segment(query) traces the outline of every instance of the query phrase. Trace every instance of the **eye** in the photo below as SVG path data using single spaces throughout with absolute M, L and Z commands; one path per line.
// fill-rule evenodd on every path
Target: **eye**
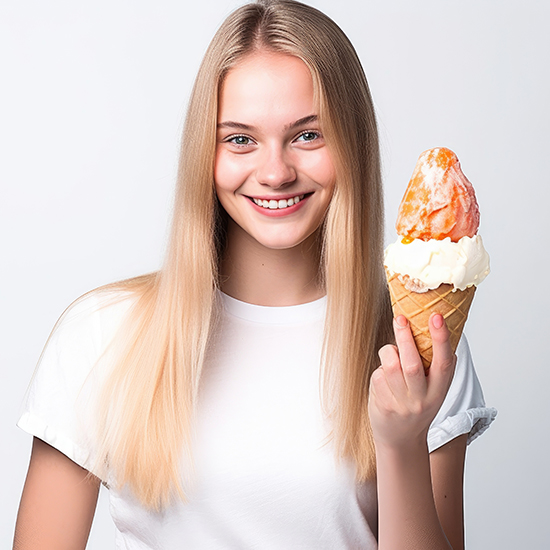
M 251 138 L 248 137 L 244 135 L 235 135 L 237 136 L 232 136 L 228 137 L 225 141 L 229 143 L 232 143 L 238 146 L 246 146 L 251 144 L 252 142 Z
M 314 141 L 320 137 L 321 137 L 320 133 L 315 131 L 305 131 L 299 135 L 296 139 L 296 141 L 309 142 Z

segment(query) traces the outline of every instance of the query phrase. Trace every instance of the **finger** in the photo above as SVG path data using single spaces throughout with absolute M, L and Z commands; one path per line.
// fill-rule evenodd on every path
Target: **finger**
M 421 395 L 425 393 L 427 386 L 426 377 L 421 358 L 415 343 L 410 326 L 407 320 L 403 315 L 399 315 L 393 320 L 394 331 L 397 345 L 404 379 L 409 392 L 415 395 Z
M 429 328 L 432 340 L 433 350 L 433 357 L 430 369 L 430 377 L 435 380 L 439 380 L 442 385 L 449 385 L 453 375 L 456 362 L 456 356 L 452 350 L 450 339 L 450 333 L 441 314 L 434 313 L 430 316 L 429 323 Z
M 382 367 L 378 367 L 371 376 L 370 385 L 370 390 L 371 398 L 374 397 L 375 401 L 378 406 L 387 408 L 389 404 L 394 402 L 395 398 L 388 385 L 384 371 Z
M 383 370 L 387 384 L 395 398 L 399 400 L 406 398 L 408 393 L 408 389 L 404 379 L 398 348 L 394 345 L 389 344 L 382 347 L 379 351 L 379 355 L 381 362 L 381 367 Z

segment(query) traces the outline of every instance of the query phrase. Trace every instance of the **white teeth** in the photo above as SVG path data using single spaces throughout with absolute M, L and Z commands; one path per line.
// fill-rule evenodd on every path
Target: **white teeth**
M 253 198 L 254 203 L 259 206 L 268 209 L 283 209 L 298 203 L 304 198 L 304 195 L 298 195 L 300 196 L 293 197 L 286 200 L 285 199 L 277 200 L 265 200 Z

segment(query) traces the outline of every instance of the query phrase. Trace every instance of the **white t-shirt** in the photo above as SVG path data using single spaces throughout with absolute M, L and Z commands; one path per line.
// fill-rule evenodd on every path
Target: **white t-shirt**
M 221 322 L 208 353 L 201 384 L 194 452 L 196 473 L 187 504 L 179 502 L 157 514 L 141 507 L 127 488 L 110 489 L 111 512 L 116 528 L 117 549 L 279 550 L 289 548 L 299 550 L 376 549 L 377 502 L 375 482 L 356 484 L 354 466 L 348 462 L 336 463 L 332 446 L 327 441 L 328 428 L 323 418 L 319 398 L 319 369 L 326 298 L 302 305 L 283 307 L 265 307 L 244 303 L 222 294 L 223 311 Z M 31 384 L 19 424 L 22 429 L 52 445 L 84 468 L 91 469 L 93 456 L 87 404 L 103 375 L 101 363 L 92 369 L 118 327 L 132 300 L 127 299 L 105 306 L 105 299 L 93 294 L 71 307 L 50 339 Z M 461 434 L 468 433 L 470 441 L 481 434 L 493 420 L 497 411 L 485 407 L 482 391 L 473 366 L 465 337 L 457 349 L 458 361 L 453 382 L 443 405 L 429 431 L 428 441 L 430 452 Z

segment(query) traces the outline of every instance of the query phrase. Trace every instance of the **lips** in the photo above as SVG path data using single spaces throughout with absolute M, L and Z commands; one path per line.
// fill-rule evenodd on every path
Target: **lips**
M 252 197 L 252 201 L 257 205 L 264 208 L 268 208 L 272 210 L 277 209 L 284 209 L 294 205 L 300 202 L 304 198 L 304 194 L 291 197 L 287 199 L 261 199 Z
M 255 208 L 257 210 L 266 215 L 275 216 L 289 214 L 299 209 L 313 193 L 309 193 L 276 197 L 247 197 L 251 202 Z

